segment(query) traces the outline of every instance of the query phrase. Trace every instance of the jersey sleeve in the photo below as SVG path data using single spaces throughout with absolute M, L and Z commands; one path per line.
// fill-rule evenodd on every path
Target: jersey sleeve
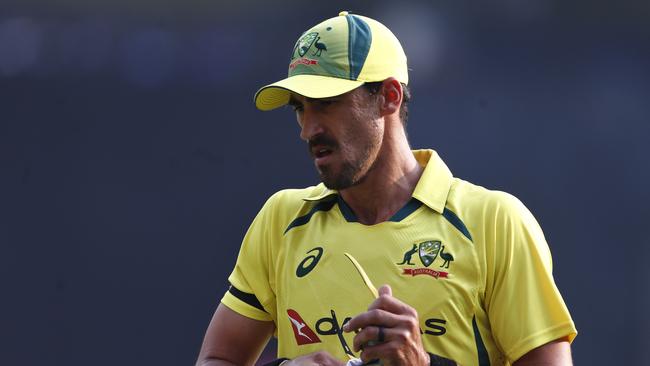
M 274 215 L 276 196 L 272 196 L 265 204 L 251 224 L 243 240 L 235 266 L 228 279 L 231 285 L 229 289 L 224 295 L 221 301 L 225 306 L 242 315 L 252 319 L 264 321 L 271 321 L 276 319 L 276 302 L 274 286 L 274 269 L 272 258 L 274 236 L 276 232 Z
M 493 202 L 491 213 L 486 220 L 486 262 L 487 266 L 486 281 L 485 304 L 493 334 L 497 343 L 512 363 L 531 350 L 554 340 L 565 337 L 572 341 L 577 332 L 568 310 L 555 283 L 552 273 L 552 260 L 549 248 L 540 226 L 526 207 L 513 196 L 499 192 Z

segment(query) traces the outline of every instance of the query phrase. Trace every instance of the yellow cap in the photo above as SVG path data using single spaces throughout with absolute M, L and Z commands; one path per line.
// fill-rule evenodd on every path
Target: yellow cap
M 408 84 L 407 59 L 399 41 L 389 29 L 376 20 L 342 11 L 339 16 L 327 19 L 303 33 L 295 44 L 289 66 L 288 77 L 275 83 L 263 87 L 256 93 L 254 100 L 257 108 L 261 110 L 271 110 L 288 103 L 291 92 L 312 98 L 326 98 L 346 93 L 368 82 L 382 81 L 390 77 L 394 77 L 403 84 Z

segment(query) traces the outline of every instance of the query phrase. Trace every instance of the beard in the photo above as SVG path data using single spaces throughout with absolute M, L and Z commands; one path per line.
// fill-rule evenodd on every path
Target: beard
M 353 186 L 360 183 L 361 179 L 355 179 L 359 169 L 358 165 L 347 161 L 342 164 L 341 170 L 338 174 L 334 173 L 329 167 L 323 167 L 320 171 L 320 179 L 328 189 L 339 190 L 339 191 Z
M 320 179 L 327 188 L 339 191 L 362 183 L 365 178 L 372 168 L 371 156 L 375 146 L 371 140 L 365 141 L 365 143 L 356 153 L 348 151 L 339 148 L 339 144 L 334 140 L 326 138 L 327 144 L 339 154 L 339 157 L 345 159 L 340 162 L 338 170 L 329 164 L 318 169 L 319 173 Z

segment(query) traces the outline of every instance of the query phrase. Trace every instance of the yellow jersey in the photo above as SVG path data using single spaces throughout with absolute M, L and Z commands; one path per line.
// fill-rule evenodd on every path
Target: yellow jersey
M 374 298 L 345 252 L 355 258 L 375 285 L 390 284 L 395 297 L 415 308 L 418 312 L 425 351 L 451 359 L 462 365 L 509 365 L 532 349 L 564 336 L 572 341 L 577 331 L 553 278 L 551 255 L 542 231 L 534 218 L 521 202 L 507 193 L 488 190 L 454 177 L 433 150 L 418 150 L 413 153 L 424 170 L 410 201 L 389 220 L 375 225 L 362 225 L 337 192 L 320 185 L 303 189 L 279 191 L 268 200 L 251 225 L 243 241 L 235 267 L 229 278 L 231 287 L 221 300 L 224 305 L 249 318 L 275 322 L 279 357 L 292 358 L 323 349 L 344 361 L 358 356 L 351 347 L 354 334 L 343 333 L 341 326 L 352 317 L 365 311 Z

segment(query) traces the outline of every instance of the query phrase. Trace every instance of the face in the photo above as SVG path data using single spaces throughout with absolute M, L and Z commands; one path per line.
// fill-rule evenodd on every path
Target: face
M 328 188 L 340 190 L 360 184 L 371 170 L 378 156 L 383 136 L 383 125 L 380 121 L 376 100 L 365 88 L 361 87 L 340 96 L 321 99 L 313 99 L 293 94 L 290 103 L 295 110 L 298 122 L 301 128 L 301 138 L 308 143 L 309 150 L 322 181 Z

